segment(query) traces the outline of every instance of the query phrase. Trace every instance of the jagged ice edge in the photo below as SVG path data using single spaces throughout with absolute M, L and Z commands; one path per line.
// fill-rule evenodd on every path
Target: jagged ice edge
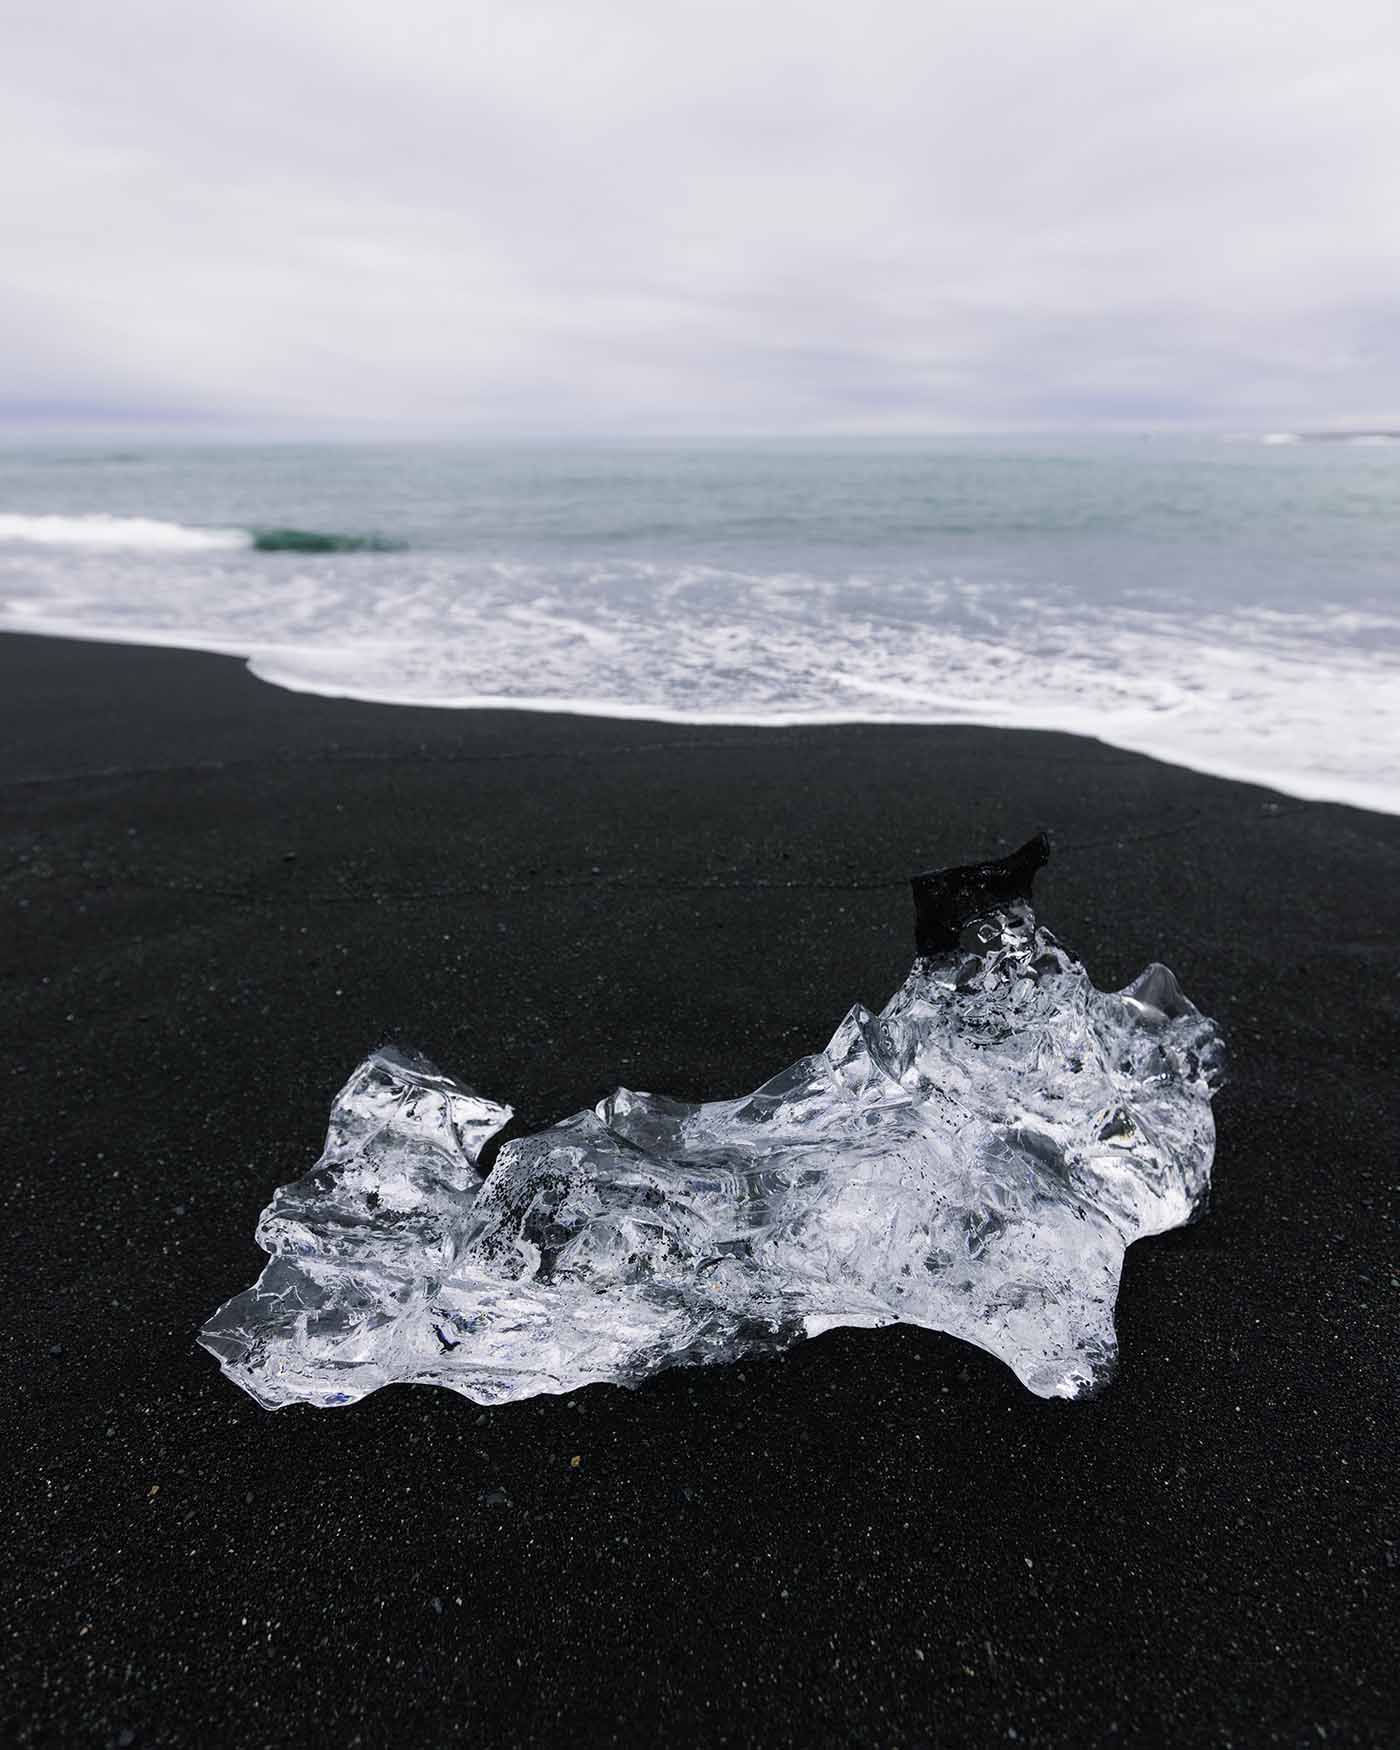
M 387 1049 L 361 1063 L 334 1103 L 325 1152 L 307 1178 L 277 1191 L 256 1232 L 271 1260 L 256 1285 L 219 1308 L 199 1338 L 233 1380 L 265 1406 L 346 1404 L 396 1380 L 442 1384 L 486 1405 L 605 1380 L 633 1385 L 661 1368 L 775 1350 L 835 1326 L 906 1322 L 953 1333 L 1001 1357 L 1037 1395 L 1077 1397 L 1103 1384 L 1115 1367 L 1114 1306 L 1125 1245 L 1194 1218 L 1207 1194 L 1215 1140 L 1209 1099 L 1223 1066 L 1219 1035 L 1158 964 L 1119 993 L 1097 992 L 1087 974 L 1033 918 L 1030 883 L 1050 851 L 1043 834 L 1003 860 L 936 871 L 914 878 L 917 956 L 910 976 L 878 1017 L 857 1004 L 827 1046 L 742 1099 L 690 1105 L 624 1089 L 540 1134 L 506 1143 L 484 1181 L 479 1157 L 513 1112 L 425 1064 Z

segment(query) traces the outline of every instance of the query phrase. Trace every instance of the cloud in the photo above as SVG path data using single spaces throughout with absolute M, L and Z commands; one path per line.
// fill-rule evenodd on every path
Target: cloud
M 986 0 L 975 7 L 874 0 L 861 7 L 681 0 L 476 1 L 248 0 L 229 8 L 43 0 L 6 27 L 11 99 L 0 127 L 0 190 L 9 264 L 0 342 L 0 397 L 12 410 L 67 407 L 259 424 L 388 422 L 406 429 L 607 431 L 914 430 L 983 425 L 1312 423 L 1375 410 L 1379 384 L 1396 380 L 1400 205 L 1392 198 L 1400 115 L 1392 100 L 1400 33 L 1390 1 L 1334 0 L 1323 19 L 1297 0 L 1148 9 L 1092 0 L 1064 8 Z

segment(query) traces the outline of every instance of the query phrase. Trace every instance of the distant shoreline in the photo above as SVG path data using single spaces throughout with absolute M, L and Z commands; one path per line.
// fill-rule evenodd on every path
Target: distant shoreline
M 1309 431 L 1280 431 L 1263 434 L 1257 441 L 1267 445 L 1303 444 L 1376 445 L 1400 442 L 1400 430 L 1378 429 L 1372 430 L 1338 431 L 1327 430 Z

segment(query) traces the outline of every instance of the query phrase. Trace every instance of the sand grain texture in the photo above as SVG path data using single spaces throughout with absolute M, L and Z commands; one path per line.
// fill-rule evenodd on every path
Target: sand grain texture
M 222 657 L 0 637 L 5 1162 L 9 1169 L 7 1625 L 0 1738 L 17 1745 L 705 1743 L 835 1745 L 1395 1743 L 1400 1522 L 1395 1506 L 1395 1063 L 1400 1004 L 1400 819 L 1288 800 L 1063 736 L 947 727 L 741 731 L 371 707 L 278 693 Z M 852 1000 L 881 1004 L 909 965 L 912 869 L 1006 849 L 1043 823 L 1059 848 L 1037 886 L 1043 916 L 1108 987 L 1160 956 L 1227 1032 L 1234 1074 L 1219 1100 L 1215 1207 L 1202 1225 L 1131 1249 L 1120 1301 L 1121 1379 L 1088 1405 L 1040 1403 L 987 1355 L 912 1329 L 831 1333 L 777 1362 L 668 1374 L 635 1394 L 609 1388 L 482 1413 L 442 1391 L 394 1388 L 346 1412 L 261 1412 L 193 1345 L 196 1327 L 259 1267 L 251 1232 L 270 1191 L 315 1159 L 331 1096 L 367 1048 L 396 1039 L 514 1106 L 533 1130 L 624 1082 L 689 1097 L 738 1093 L 825 1040 Z

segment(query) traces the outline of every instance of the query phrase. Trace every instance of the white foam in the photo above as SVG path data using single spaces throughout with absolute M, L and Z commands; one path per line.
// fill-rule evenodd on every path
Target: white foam
M 230 550 L 251 547 L 253 537 L 245 530 L 194 527 L 143 517 L 121 517 L 101 513 L 73 516 L 0 513 L 0 541 L 52 547 L 179 552 Z
M 558 712 L 679 724 L 771 727 L 855 723 L 955 723 L 1066 731 L 1219 776 L 1260 783 L 1293 795 L 1400 813 L 1400 615 L 1380 604 L 1222 610 L 1198 617 L 1120 606 L 1106 614 L 1069 594 L 941 580 L 831 578 L 636 562 L 555 567 L 426 553 L 317 556 L 290 568 L 248 551 L 179 551 L 156 563 L 146 552 L 0 549 L 0 627 L 242 655 L 258 677 L 289 690 L 389 704 Z

